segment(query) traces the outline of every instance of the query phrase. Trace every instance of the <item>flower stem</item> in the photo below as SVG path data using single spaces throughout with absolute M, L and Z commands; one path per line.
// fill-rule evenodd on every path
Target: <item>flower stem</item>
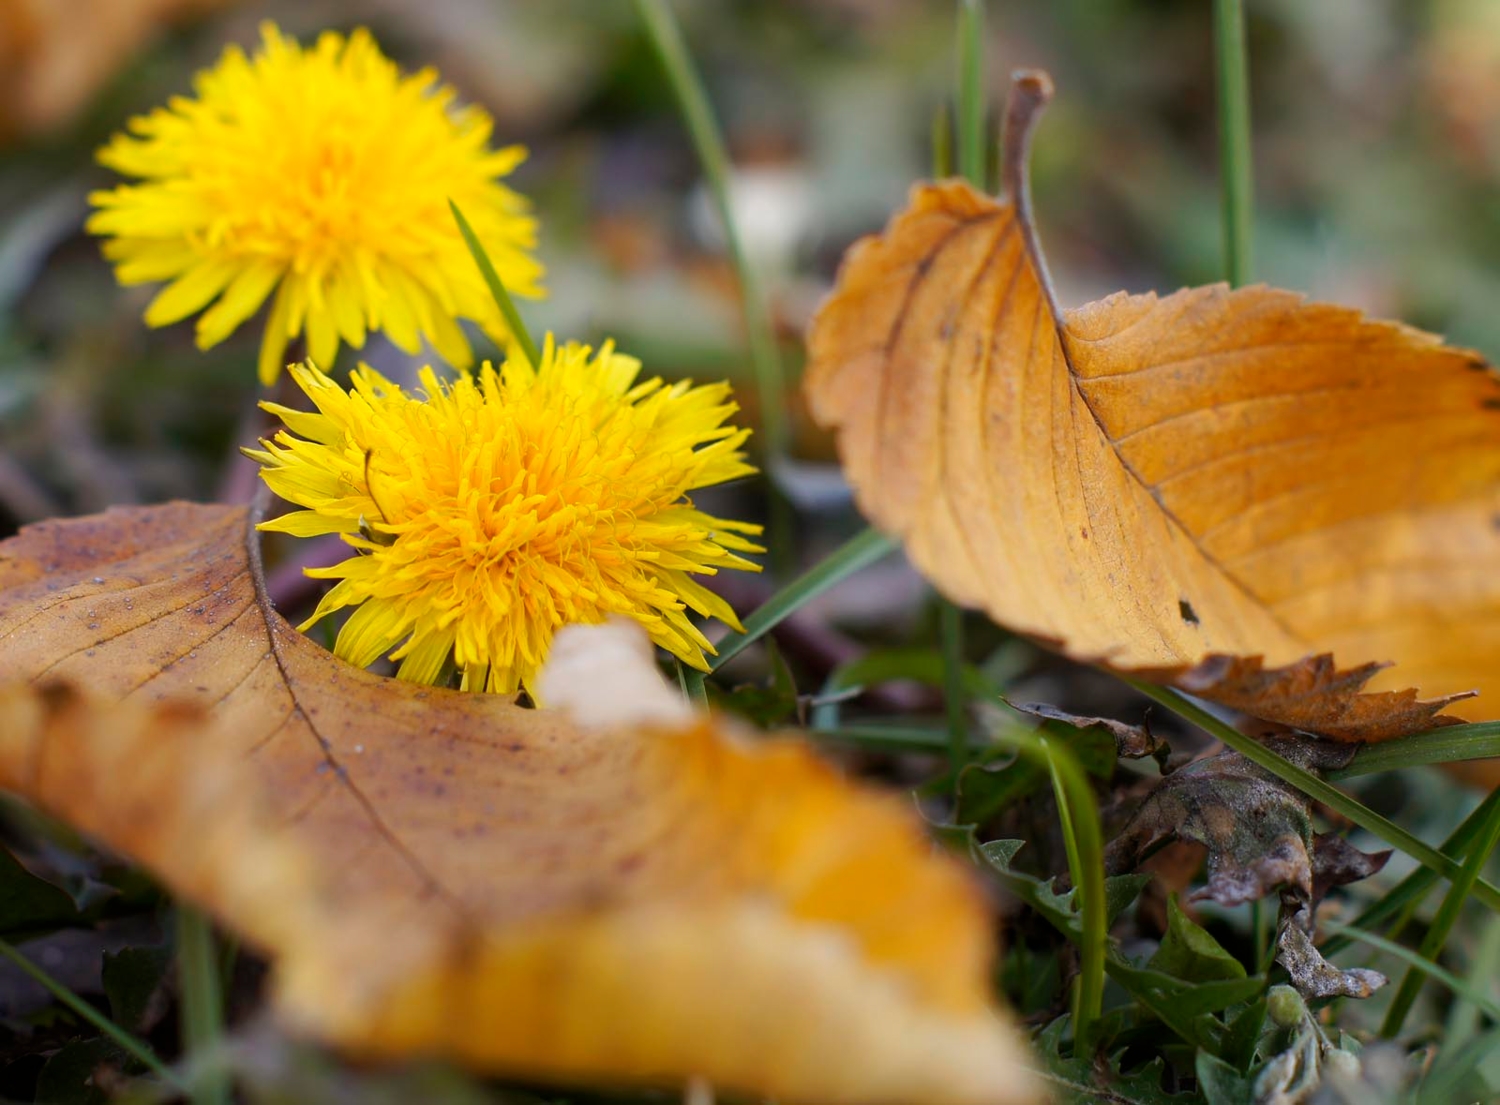
M 1226 276 L 1232 287 L 1242 286 L 1251 280 L 1252 262 L 1253 177 L 1252 168 L 1248 67 L 1242 0 L 1214 0 L 1214 20 L 1224 243 Z
M 695 708 L 706 710 L 708 706 L 705 673 L 697 669 L 688 667 L 679 660 L 678 665 L 679 682 L 685 698 Z
M 181 1027 L 185 1054 L 200 1056 L 216 1047 L 221 1037 L 223 1008 L 220 981 L 220 964 L 215 952 L 211 922 L 201 911 L 181 903 L 176 907 L 177 961 L 182 998 Z M 210 1069 L 195 1087 L 193 1098 L 196 1105 L 227 1105 L 230 1099 L 229 1084 L 222 1071 Z
M 710 670 L 717 670 L 803 605 L 854 573 L 884 557 L 897 546 L 894 540 L 871 528 L 855 536 L 824 560 L 773 595 L 744 620 L 744 634 L 725 641 L 710 662 Z
M 730 194 L 731 165 L 706 94 L 668 0 L 635 0 L 635 5 L 660 62 L 668 78 L 697 153 L 740 286 L 743 313 L 759 400 L 767 461 L 772 477 L 770 541 L 774 556 L 789 553 L 792 525 L 789 503 L 775 486 L 773 465 L 786 454 L 789 443 L 784 375 L 768 301 L 757 273 L 745 253 Z
M 20 970 L 43 987 L 64 1006 L 95 1028 L 165 1082 L 179 1089 L 184 1088 L 184 1084 L 154 1053 L 150 1047 L 117 1025 L 72 991 L 54 979 L 9 942 L 0 938 L 0 954 L 17 966 Z
M 484 280 L 506 323 L 512 336 L 534 369 L 540 365 L 541 358 L 539 349 L 529 332 L 512 298 L 506 289 L 485 249 L 465 217 L 455 203 L 450 198 L 449 205 L 467 246 L 480 270 Z

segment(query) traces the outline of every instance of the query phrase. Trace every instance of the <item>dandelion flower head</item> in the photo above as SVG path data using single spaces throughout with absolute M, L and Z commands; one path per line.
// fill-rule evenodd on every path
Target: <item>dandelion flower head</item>
M 359 667 L 388 654 L 404 680 L 441 684 L 457 673 L 464 688 L 506 693 L 532 686 L 559 626 L 625 615 L 642 624 L 656 644 L 701 670 L 712 647 L 689 614 L 710 616 L 740 628 L 730 605 L 693 578 L 727 568 L 760 570 L 740 554 L 764 551 L 749 540 L 761 527 L 711 516 L 693 506 L 689 492 L 753 473 L 741 449 L 749 433 L 727 423 L 736 410 L 727 384 L 636 382 L 641 364 L 606 345 L 596 353 L 578 343 L 557 347 L 549 337 L 536 369 L 517 350 L 498 371 L 488 363 L 445 384 L 428 367 L 421 372 L 422 391 L 411 395 L 366 366 L 358 368 L 347 391 L 311 365 L 292 366 L 292 376 L 318 409 L 312 414 L 264 403 L 287 427 L 248 454 L 261 463 L 263 478 L 277 494 L 303 508 L 261 526 L 301 536 L 340 532 L 357 553 L 338 565 L 307 573 L 336 581 L 303 629 L 339 608 L 356 607 L 337 635 L 336 654 Z
M 324 34 L 308 49 L 264 24 L 260 49 L 252 56 L 231 45 L 212 69 L 197 75 L 194 98 L 180 97 L 131 123 L 99 152 L 100 162 L 137 182 L 93 194 L 89 231 L 107 237 L 104 250 L 125 285 L 168 281 L 146 309 L 146 323 L 161 327 L 203 310 L 196 324 L 197 344 L 206 349 L 223 340 L 271 298 L 258 367 L 265 384 L 278 377 L 289 341 L 305 331 L 309 357 L 331 367 L 340 341 L 359 349 L 370 331 L 382 331 L 398 346 L 415 355 L 424 337 L 449 364 L 467 366 L 473 354 L 457 319 L 473 319 L 499 341 L 506 329 L 452 219 L 450 198 L 465 212 L 512 293 L 540 296 L 541 265 L 533 258 L 537 228 L 525 199 L 500 182 L 526 155 L 520 146 L 490 149 L 492 121 L 479 107 L 455 108 L 453 91 L 431 69 L 404 76 L 366 31 Z

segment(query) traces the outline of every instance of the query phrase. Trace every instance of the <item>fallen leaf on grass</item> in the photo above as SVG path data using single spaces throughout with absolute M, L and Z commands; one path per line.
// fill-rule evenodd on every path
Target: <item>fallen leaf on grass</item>
M 0 672 L 7 681 L 65 681 L 90 693 L 10 691 L 0 706 L 0 782 L 150 868 L 173 890 L 205 906 L 274 961 L 276 1002 L 288 1023 L 363 1056 L 444 1055 L 486 1070 L 583 1081 L 674 1084 L 696 1075 L 727 1087 L 793 1101 L 995 1103 L 1035 1099 L 1021 1044 L 998 1019 L 989 994 L 991 931 L 977 891 L 957 861 L 938 855 L 903 802 L 850 785 L 793 741 L 739 742 L 705 720 L 687 718 L 646 657 L 612 627 L 581 630 L 594 643 L 561 642 L 547 695 L 580 711 L 520 709 L 497 696 L 460 694 L 376 677 L 337 660 L 271 611 L 257 583 L 257 540 L 242 509 L 177 504 L 33 526 L 0 547 Z
M 815 418 L 836 432 L 843 466 L 862 510 L 878 527 L 901 538 L 913 562 L 949 597 L 1074 658 L 1176 685 L 1271 721 L 1346 740 L 1382 740 L 1435 725 L 1455 698 L 1484 690 L 1491 700 L 1456 703 L 1455 715 L 1494 718 L 1500 698 L 1500 379 L 1478 355 L 1413 329 L 1273 288 L 1192 287 L 1168 296 L 1119 294 L 1065 313 L 1053 302 L 1025 200 L 1024 166 L 1012 164 L 1011 200 L 995 200 L 958 180 L 920 185 L 883 234 L 855 244 L 810 331 L 806 395 Z M 1051 88 L 1043 74 L 1019 79 L 1021 139 Z
M 1284 899 L 1315 904 L 1329 888 L 1363 878 L 1381 869 L 1391 853 L 1365 854 L 1333 835 L 1314 833 L 1309 800 L 1289 784 L 1235 752 L 1226 752 L 1188 764 L 1162 780 L 1106 848 L 1105 863 L 1111 874 L 1129 870 L 1167 841 L 1184 840 L 1204 846 L 1208 853 L 1208 883 L 1195 897 L 1211 899 L 1227 907 L 1259 899 L 1279 890 Z M 1352 756 L 1352 746 L 1315 743 L 1305 738 L 1279 738 L 1265 742 L 1280 755 L 1309 770 L 1339 766 Z

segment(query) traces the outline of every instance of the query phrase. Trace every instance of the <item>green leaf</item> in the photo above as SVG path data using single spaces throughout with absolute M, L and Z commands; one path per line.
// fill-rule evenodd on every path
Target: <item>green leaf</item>
M 955 820 L 961 823 L 982 824 L 1011 804 L 1038 791 L 1051 782 L 1048 770 L 1036 762 L 1022 757 L 1005 758 L 1005 752 L 997 752 L 986 761 L 967 765 L 958 775 Z M 1114 736 L 1102 726 L 1077 727 L 1048 720 L 1038 730 L 1069 749 L 1085 772 L 1097 778 L 1107 780 L 1112 776 L 1116 761 L 1116 744 Z
M 1247 974 L 1245 967 L 1219 944 L 1217 940 L 1182 910 L 1174 893 L 1168 900 L 1168 929 L 1159 948 L 1148 963 L 1150 967 L 1189 981 L 1200 981 L 1244 978 Z
M 1255 1105 L 1254 1080 L 1249 1074 L 1243 1073 L 1228 1063 L 1204 1051 L 1199 1051 L 1196 1057 L 1195 1068 L 1201 1094 L 1209 1105 Z
M 743 620 L 744 634 L 727 638 L 719 644 L 718 652 L 710 661 L 711 670 L 716 671 L 802 606 L 849 576 L 890 554 L 899 545 L 895 540 L 872 529 L 866 529 L 774 594 Z
M 102 978 L 103 987 L 110 1006 L 112 1020 L 130 1032 L 142 1032 L 154 997 L 160 989 L 172 960 L 172 948 L 164 946 L 128 947 L 116 953 L 106 952 L 103 957 Z
M 1071 939 L 1081 938 L 1081 924 L 1076 907 L 1076 888 L 1060 893 L 1053 890 L 1051 881 L 1045 881 L 1012 869 L 1014 858 L 1027 843 L 1021 840 L 1003 839 L 979 845 L 979 852 L 992 870 L 998 874 L 1007 889 L 1040 913 L 1052 925 Z M 1133 873 L 1105 878 L 1105 923 L 1112 924 L 1124 910 L 1132 904 L 1152 878 L 1150 874 Z
M 17 861 L 8 849 L 0 848 L 0 933 L 11 939 L 38 934 L 75 923 L 81 918 L 73 898 L 61 888 L 34 875 Z
M 104 1105 L 110 1098 L 95 1076 L 108 1068 L 123 1072 L 129 1068 L 130 1058 L 109 1039 L 101 1037 L 68 1043 L 49 1058 L 38 1075 L 35 1100 L 46 1105 Z
M 1248 1070 L 1255 1059 L 1257 1048 L 1267 1016 L 1267 1002 L 1262 999 L 1254 1002 L 1241 1011 L 1229 1025 L 1223 1043 L 1222 1059 L 1239 1070 Z
M 774 639 L 769 637 L 766 642 L 766 650 L 772 676 L 767 684 L 743 684 L 726 691 L 715 689 L 714 700 L 722 708 L 745 718 L 761 728 L 771 728 L 793 719 L 797 713 L 799 701 L 794 677 Z
M 1046 771 L 1030 761 L 1016 757 L 1008 763 L 985 762 L 971 763 L 960 771 L 957 778 L 954 817 L 961 824 L 982 824 L 998 812 L 1035 793 L 1050 782 Z
M 1164 1064 L 1160 1057 L 1127 1073 L 1121 1069 L 1122 1053 L 1115 1054 L 1107 1063 L 1095 1063 L 1090 1056 L 1062 1055 L 1062 1041 L 1067 1019 L 1059 1018 L 1045 1027 L 1034 1039 L 1035 1049 L 1042 1063 L 1042 1074 L 1049 1084 L 1051 1100 L 1058 1105 L 1097 1105 L 1104 1102 L 1113 1105 L 1184 1105 L 1195 1100 L 1192 1094 L 1170 1094 L 1162 1088 Z

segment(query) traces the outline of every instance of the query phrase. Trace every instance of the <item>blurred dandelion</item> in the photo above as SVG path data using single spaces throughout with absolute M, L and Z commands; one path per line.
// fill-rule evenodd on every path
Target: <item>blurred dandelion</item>
M 313 414 L 264 403 L 287 427 L 250 454 L 274 492 L 303 507 L 261 526 L 304 537 L 339 532 L 360 554 L 332 567 L 308 570 L 313 577 L 339 579 L 303 628 L 342 607 L 357 607 L 338 634 L 335 653 L 361 667 L 389 653 L 404 680 L 439 684 L 457 672 L 465 689 L 535 693 L 534 681 L 560 625 L 628 616 L 644 626 L 654 642 L 700 670 L 713 647 L 688 616 L 691 611 L 740 627 L 730 605 L 692 578 L 727 568 L 760 570 L 739 554 L 764 551 L 749 540 L 761 527 L 712 517 L 692 506 L 688 492 L 751 474 L 742 449 L 749 431 L 726 424 L 737 409 L 727 384 L 636 382 L 641 363 L 606 345 L 597 352 L 573 342 L 558 348 L 549 336 L 536 369 L 517 351 L 498 370 L 489 365 L 444 384 L 429 367 L 420 373 L 425 395 L 410 394 L 361 365 L 348 392 L 312 366 L 292 366 L 293 378 L 318 408 Z
M 531 254 L 538 231 L 526 200 L 501 182 L 526 156 L 522 146 L 490 149 L 492 121 L 480 107 L 453 107 L 454 92 L 429 69 L 404 76 L 363 29 L 346 38 L 329 31 L 307 50 L 268 23 L 262 26 L 262 47 L 251 57 L 232 45 L 196 82 L 196 98 L 181 97 L 132 122 L 98 153 L 101 162 L 137 182 L 94 193 L 89 230 L 108 239 L 103 248 L 123 284 L 169 281 L 145 311 L 148 325 L 165 326 L 197 313 L 196 342 L 205 349 L 221 342 L 273 296 L 260 355 L 260 379 L 268 385 L 279 376 L 289 340 L 305 332 L 312 361 L 330 367 L 341 341 L 360 349 L 370 331 L 379 331 L 413 355 L 424 337 L 449 364 L 466 367 L 474 355 L 457 320 L 472 319 L 500 342 L 506 327 L 448 213 L 450 199 L 464 207 L 510 290 L 523 296 L 541 296 L 541 266 Z

